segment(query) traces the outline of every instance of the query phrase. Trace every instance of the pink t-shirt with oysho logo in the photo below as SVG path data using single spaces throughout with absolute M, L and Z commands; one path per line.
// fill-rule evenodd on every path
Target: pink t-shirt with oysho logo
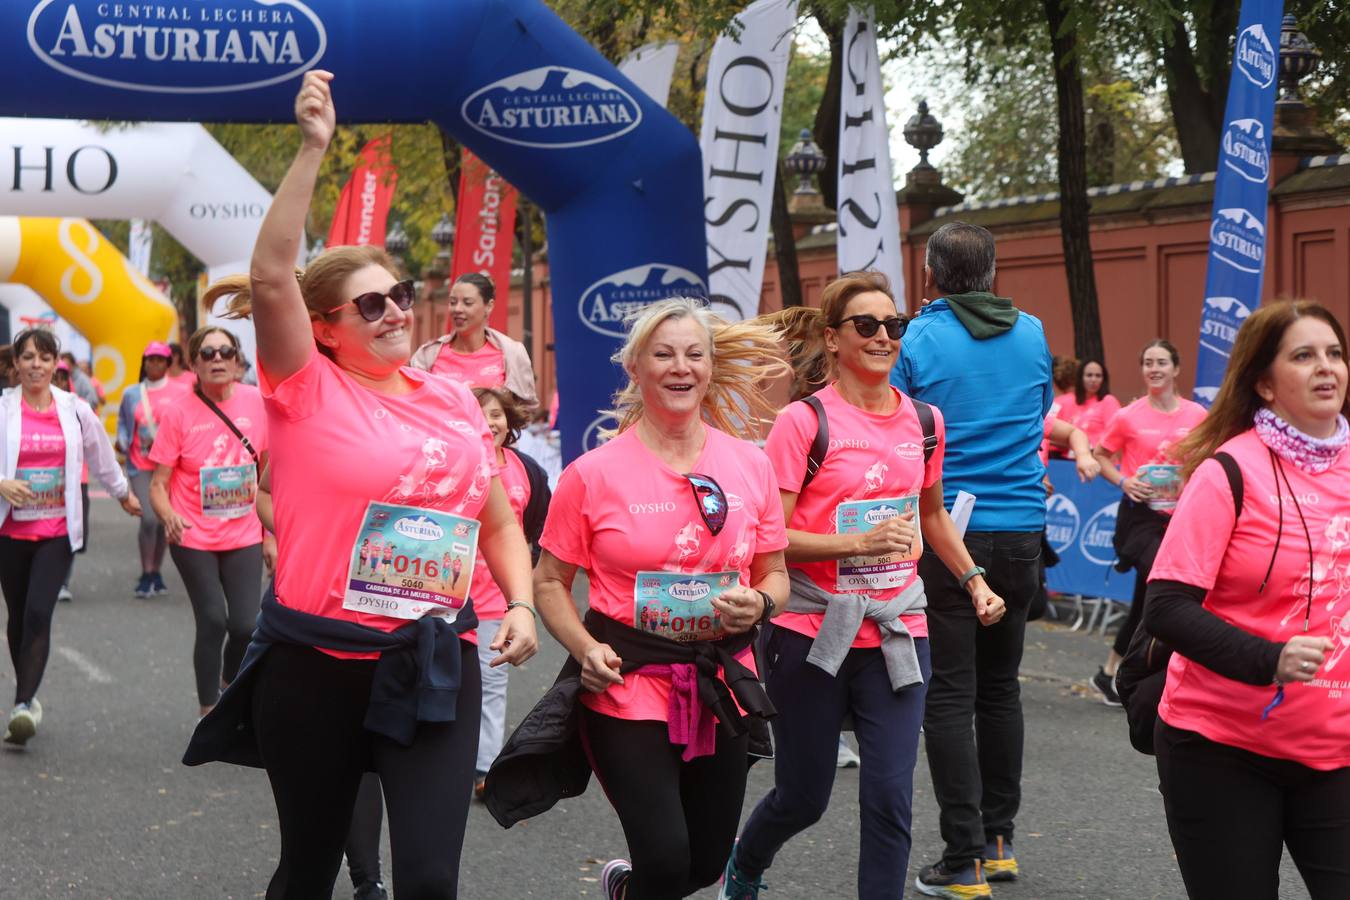
M 480 619 L 491 620 L 501 619 L 507 611 L 507 599 L 490 572 L 480 551 L 472 576 L 470 594 L 473 600 L 475 609 Z M 530 491 L 528 476 L 523 464 L 513 450 L 506 448 L 504 452 L 505 463 L 500 470 L 501 482 L 517 522 L 522 522 L 524 510 L 529 501 Z M 490 641 L 493 635 L 485 635 Z
M 501 387 L 505 385 L 506 376 L 503 350 L 487 342 L 478 350 L 471 353 L 462 353 L 453 349 L 449 343 L 445 344 L 436 358 L 431 369 L 433 373 L 446 376 L 471 387 Z
M 1170 413 L 1164 413 L 1154 408 L 1146 395 L 1124 407 L 1112 417 L 1098 445 L 1110 453 L 1121 453 L 1120 471 L 1123 477 L 1132 477 L 1142 465 L 1176 464 L 1170 453 L 1172 448 L 1206 417 L 1206 409 L 1193 401 L 1178 397 L 1178 407 Z
M 787 546 L 782 509 L 769 460 L 753 445 L 706 425 L 706 444 L 692 471 L 713 478 L 726 494 L 728 512 L 724 527 L 714 536 L 703 519 L 688 479 L 659 460 L 630 429 L 576 460 L 564 470 L 552 498 L 540 545 L 560 560 L 588 571 L 591 609 L 634 627 L 636 575 L 640 571 L 683 573 L 739 572 L 740 584 L 750 586 L 750 567 L 755 555 L 779 551 Z M 666 720 L 671 679 L 628 672 L 623 685 L 610 686 L 603 694 L 583 693 L 582 702 L 598 712 L 624 719 Z M 741 661 L 753 669 L 753 656 L 747 652 Z
M 183 532 L 182 547 L 219 552 L 250 546 L 262 542 L 263 528 L 250 500 L 247 514 L 220 511 L 245 505 L 241 497 L 212 496 L 212 491 L 223 485 L 241 495 L 250 477 L 255 497 L 258 474 L 252 457 L 228 426 L 193 391 L 165 410 L 149 458 L 153 464 L 171 467 L 169 496 L 172 509 L 191 526 Z M 267 416 L 260 391 L 251 385 L 235 384 L 230 399 L 217 405 L 245 436 L 260 455 L 268 450 Z M 204 489 L 215 514 L 205 515 L 202 502 Z M 215 479 L 209 470 L 205 489 L 202 480 L 202 469 L 215 470 Z
M 310 613 L 345 620 L 389 632 L 405 624 L 405 620 L 342 607 L 354 545 L 370 502 L 441 510 L 467 518 L 478 519 L 497 468 L 491 435 L 478 403 L 467 387 L 405 366 L 400 371 L 416 387 L 410 394 L 388 395 L 363 387 L 317 350 L 301 369 L 275 386 L 260 365 L 260 382 L 268 418 L 278 554 L 275 595 L 281 604 Z M 324 651 L 340 657 L 373 657 L 377 655 Z
M 1253 430 L 1227 441 L 1220 449 L 1230 454 L 1242 469 L 1244 492 L 1242 514 L 1236 521 L 1232 493 L 1225 472 L 1217 461 L 1207 460 L 1198 467 L 1182 495 L 1151 572 L 1150 581 L 1171 580 L 1208 590 L 1203 607 L 1238 628 L 1280 644 L 1297 635 L 1305 634 L 1331 638 L 1336 644 L 1312 682 L 1286 684 L 1283 702 L 1262 722 L 1261 712 L 1273 699 L 1275 688 L 1232 681 L 1176 653 L 1171 660 L 1158 715 L 1173 727 L 1195 731 L 1214 741 L 1326 771 L 1350 765 L 1350 573 L 1350 452 L 1343 451 L 1330 469 L 1315 476 L 1281 460 L 1288 486 L 1278 484 L 1267 449 Z M 1280 500 L 1283 504 L 1283 531 L 1268 584 L 1261 590 L 1280 528 Z M 1305 537 L 1299 509 L 1309 532 Z
M 776 420 L 764 448 L 776 471 L 777 485 L 781 490 L 799 494 L 788 528 L 819 534 L 837 534 L 836 509 L 843 502 L 902 497 L 917 494 L 941 480 L 945 443 L 945 426 L 941 411 L 933 407 L 938 444 L 925 467 L 922 429 L 911 400 L 892 387 L 899 404 L 890 414 L 869 413 L 846 402 L 832 384 L 817 392 L 827 414 L 830 441 L 827 453 L 812 482 L 802 491 L 808 455 L 818 429 L 817 415 L 805 402 L 790 403 Z M 837 593 L 837 562 L 791 563 L 827 592 Z M 818 635 L 823 614 L 783 613 L 774 622 L 810 637 Z M 852 646 L 860 648 L 881 646 L 881 633 L 875 622 L 864 620 Z M 859 591 L 877 600 L 888 601 L 900 595 L 917 576 L 917 566 L 912 566 L 900 585 L 886 589 Z M 901 617 L 914 637 L 927 637 L 926 616 L 920 614 Z
M 67 534 L 64 494 L 62 488 L 64 483 L 66 443 L 54 402 L 43 412 L 34 411 L 25 400 L 21 400 L 21 429 L 16 478 L 30 475 L 29 486 L 37 492 L 36 500 L 25 509 L 12 508 L 0 529 L 0 535 L 30 541 L 45 540 Z

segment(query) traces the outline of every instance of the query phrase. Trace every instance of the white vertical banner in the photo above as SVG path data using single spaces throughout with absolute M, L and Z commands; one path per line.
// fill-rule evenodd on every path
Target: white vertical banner
M 662 107 L 666 106 L 680 46 L 678 41 L 667 41 L 647 44 L 634 50 L 618 64 L 618 69 Z
M 899 221 L 889 148 L 889 134 L 886 122 L 883 86 L 872 10 L 852 7 L 847 18 L 844 40 L 844 67 L 842 85 L 837 212 L 837 261 L 841 272 L 872 269 L 886 274 L 897 302 L 903 304 L 904 290 Z
M 766 255 L 776 171 L 784 89 L 797 12 L 797 0 L 757 0 L 736 16 L 742 27 L 739 37 L 721 36 L 715 44 L 709 64 L 700 143 L 704 159 L 704 206 L 707 237 L 710 301 L 719 314 L 735 321 L 758 314 Z
M 149 277 L 152 250 L 153 232 L 149 222 L 140 218 L 132 218 L 130 222 L 128 257 L 133 267 L 137 269 L 142 275 Z

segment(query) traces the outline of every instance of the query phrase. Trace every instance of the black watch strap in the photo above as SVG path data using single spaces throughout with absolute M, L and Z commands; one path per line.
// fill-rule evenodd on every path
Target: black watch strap
M 776 609 L 776 604 L 772 597 L 765 591 L 759 590 L 758 592 L 762 597 L 764 604 L 763 612 L 759 621 L 761 625 L 768 623 Z

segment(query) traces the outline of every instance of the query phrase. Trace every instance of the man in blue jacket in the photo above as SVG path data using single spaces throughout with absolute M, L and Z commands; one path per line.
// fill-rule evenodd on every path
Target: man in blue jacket
M 1015 880 L 1018 872 L 1013 846 L 1013 821 L 1019 806 L 1023 750 L 1023 721 L 1018 678 L 1028 608 L 1038 586 L 1038 565 L 1045 518 L 1044 468 L 1037 456 L 1053 395 L 1050 354 L 1041 322 L 991 293 L 995 271 L 994 236 L 984 228 L 954 221 L 938 229 L 927 242 L 924 291 L 935 298 L 910 322 L 891 381 L 904 392 L 941 409 L 946 423 L 946 453 L 943 472 L 944 496 L 949 509 L 960 489 L 977 497 L 965 542 L 977 567 L 963 579 L 954 578 L 932 551 L 925 551 L 918 568 L 926 589 L 933 666 L 923 730 L 946 849 L 940 861 L 921 870 L 915 887 L 925 895 L 963 900 L 992 896 L 986 881 Z M 982 629 L 964 583 L 979 570 L 1008 608 L 1002 621 Z

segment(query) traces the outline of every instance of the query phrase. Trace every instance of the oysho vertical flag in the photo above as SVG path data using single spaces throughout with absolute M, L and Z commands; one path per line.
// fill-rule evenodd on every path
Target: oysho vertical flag
M 707 231 L 710 300 L 720 314 L 735 321 L 757 314 L 762 287 L 776 170 L 784 88 L 797 10 L 796 0 L 757 0 L 736 17 L 743 27 L 738 37 L 721 36 L 714 47 L 709 65 L 700 144 L 704 160 L 704 208 Z
M 1283 8 L 1282 0 L 1243 0 L 1241 8 L 1218 160 L 1194 393 L 1195 400 L 1208 408 L 1221 385 L 1236 334 L 1243 321 L 1260 303 L 1265 262 L 1267 208 L 1279 41 Z
M 496 298 L 488 323 L 491 328 L 506 332 L 511 267 L 517 196 L 515 189 L 485 163 L 464 147 L 462 153 L 460 185 L 456 218 L 456 237 L 451 268 L 452 280 L 471 272 L 482 273 L 492 280 L 496 293 Z
M 618 64 L 618 70 L 635 83 L 662 108 L 666 106 L 680 45 L 677 41 L 666 41 L 647 44 L 633 51 Z
M 361 160 L 343 189 L 334 215 L 326 246 L 367 245 L 384 246 L 387 218 L 397 181 L 397 169 L 392 165 L 391 150 L 391 135 L 387 134 L 367 143 L 360 153 Z
M 885 116 L 884 93 L 872 10 L 852 7 L 847 18 L 844 39 L 844 62 L 842 83 L 837 212 L 837 257 L 840 271 L 876 270 L 886 274 L 896 299 L 904 296 L 899 220 L 889 149 L 889 133 Z

